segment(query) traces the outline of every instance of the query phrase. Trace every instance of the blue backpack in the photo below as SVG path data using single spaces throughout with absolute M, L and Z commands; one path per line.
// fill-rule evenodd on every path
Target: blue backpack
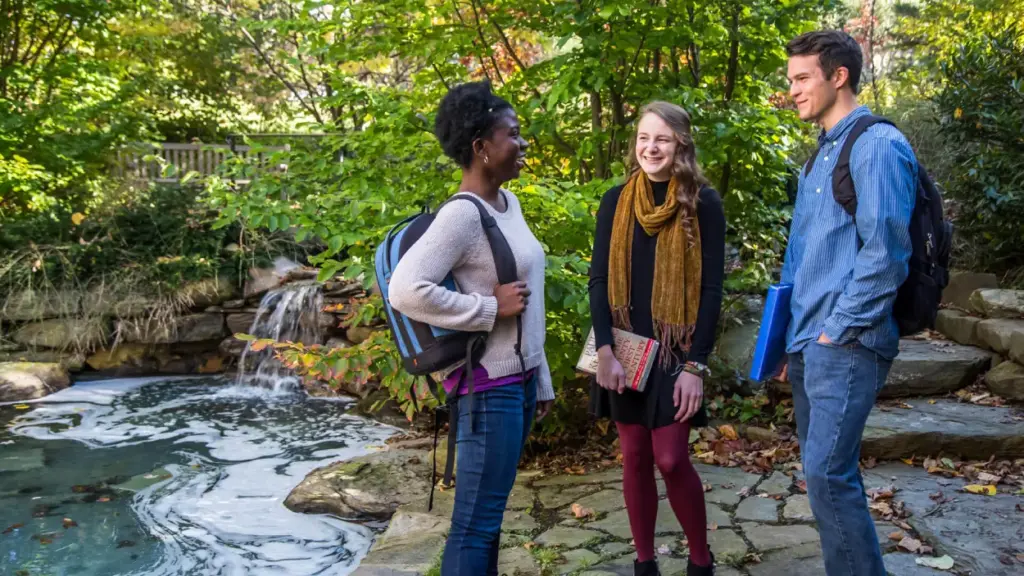
M 428 229 L 436 216 L 426 208 L 419 213 L 402 220 L 391 229 L 376 250 L 375 261 L 376 280 L 382 295 L 387 321 L 403 362 L 404 369 L 412 375 L 425 377 L 432 393 L 439 398 L 438 385 L 431 374 L 450 368 L 460 361 L 465 361 L 463 375 L 466 380 L 469 409 L 472 414 L 472 395 L 474 391 L 473 366 L 477 364 L 485 349 L 488 333 L 458 331 L 442 328 L 417 321 L 392 308 L 389 298 L 389 283 L 394 269 L 406 253 Z M 499 284 L 506 284 L 518 281 L 517 265 L 512 251 L 500 229 L 479 198 L 472 194 L 459 194 L 446 201 L 438 210 L 449 202 L 464 200 L 472 202 L 478 209 L 482 226 L 493 256 Z M 446 413 L 449 421 L 448 458 L 445 468 L 444 479 L 446 486 L 452 482 L 458 412 L 457 393 L 448 395 L 446 408 L 435 411 L 435 447 L 440 426 Z M 520 362 L 525 381 L 525 365 L 521 350 L 522 336 L 522 319 L 517 317 L 517 340 L 514 351 Z M 440 284 L 453 291 L 459 291 L 453 276 L 450 272 Z M 435 461 L 432 476 L 430 502 L 428 507 L 432 507 L 434 479 L 437 470 Z M 416 405 L 416 394 L 412 393 L 411 400 Z

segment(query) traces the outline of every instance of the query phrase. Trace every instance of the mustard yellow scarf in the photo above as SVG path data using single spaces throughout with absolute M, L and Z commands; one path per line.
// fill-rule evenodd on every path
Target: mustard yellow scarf
M 649 178 L 642 170 L 638 170 L 628 181 L 621 193 L 614 216 L 609 261 L 608 294 L 615 327 L 628 331 L 632 329 L 629 314 L 631 295 L 630 288 L 634 223 L 638 221 L 649 236 L 657 236 L 651 309 L 656 339 L 661 345 L 660 361 L 666 366 L 675 359 L 674 350 L 689 351 L 697 317 L 700 300 L 701 269 L 701 246 L 698 218 L 685 216 L 677 196 L 679 183 L 675 177 L 670 181 L 666 201 L 660 206 L 655 205 L 653 190 Z

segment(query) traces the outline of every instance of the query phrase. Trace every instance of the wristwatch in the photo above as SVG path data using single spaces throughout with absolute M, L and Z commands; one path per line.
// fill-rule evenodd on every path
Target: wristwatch
M 683 365 L 683 370 L 703 379 L 710 377 L 710 370 L 707 365 L 693 361 L 688 361 Z

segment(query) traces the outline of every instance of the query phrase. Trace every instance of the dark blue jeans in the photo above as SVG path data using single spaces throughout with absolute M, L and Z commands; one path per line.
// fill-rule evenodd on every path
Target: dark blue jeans
M 523 447 L 530 431 L 536 407 L 536 375 L 525 384 L 510 384 L 475 394 L 472 416 L 464 396 L 459 401 L 459 418 L 457 434 L 457 459 L 455 500 L 450 530 L 441 566 L 441 576 L 497 576 L 497 569 L 501 526 L 507 501 L 514 483 Z M 475 424 L 470 427 L 471 415 Z
M 869 512 L 859 467 L 861 440 L 868 416 L 891 368 L 891 362 L 859 344 L 840 346 L 811 343 L 800 353 L 790 355 L 789 373 L 793 388 L 793 398 L 803 465 L 811 507 L 818 526 L 827 576 L 886 576 L 874 523 Z

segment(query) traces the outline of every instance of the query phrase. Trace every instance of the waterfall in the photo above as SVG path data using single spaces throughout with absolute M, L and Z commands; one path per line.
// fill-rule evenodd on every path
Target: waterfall
M 294 283 L 268 291 L 262 299 L 249 333 L 261 339 L 269 338 L 281 342 L 287 341 L 300 342 L 307 345 L 320 344 L 321 335 L 319 327 L 320 313 L 323 307 L 322 285 L 311 281 Z M 238 384 L 263 387 L 279 392 L 296 391 L 301 389 L 301 380 L 294 372 L 284 366 L 275 358 L 273 349 L 269 347 L 257 352 L 251 351 L 251 341 L 246 347 L 239 361 Z

